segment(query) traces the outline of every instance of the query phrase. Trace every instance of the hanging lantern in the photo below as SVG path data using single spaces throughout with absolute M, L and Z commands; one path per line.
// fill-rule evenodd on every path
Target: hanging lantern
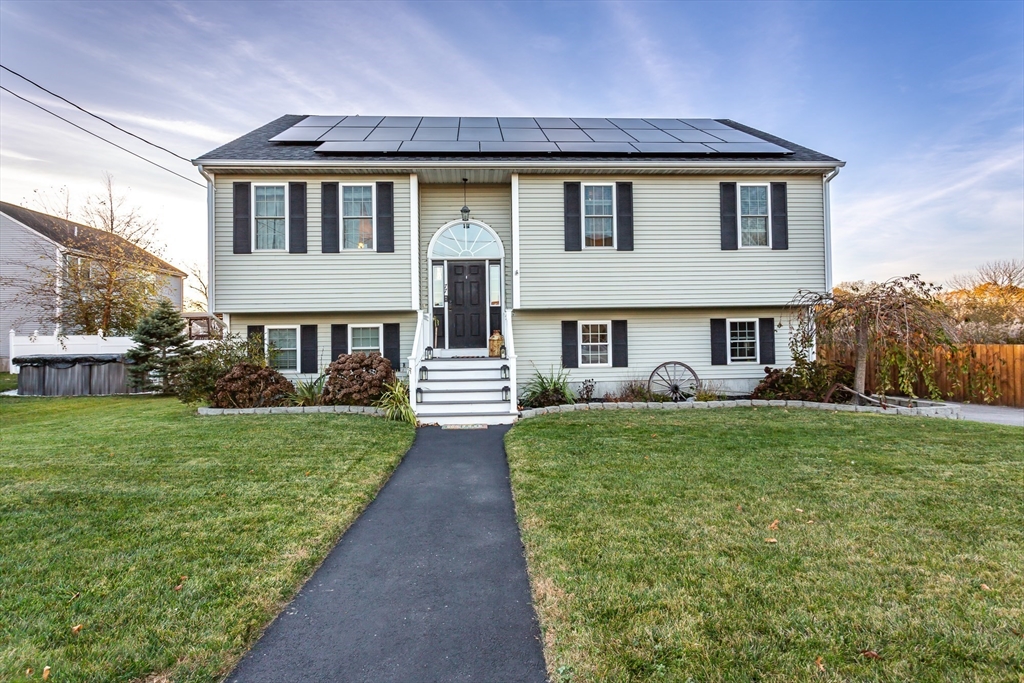
M 505 380 L 510 379 L 510 369 L 508 365 L 503 365 L 501 368 L 501 379 Z
M 463 223 L 463 227 L 468 229 L 469 225 L 470 215 L 471 210 L 470 209 L 467 202 L 466 187 L 468 182 L 468 178 L 463 178 L 464 196 L 464 205 L 460 211 Z

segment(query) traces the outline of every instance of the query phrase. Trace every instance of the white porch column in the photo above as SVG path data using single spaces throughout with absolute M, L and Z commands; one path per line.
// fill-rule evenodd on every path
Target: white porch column
M 512 220 L 512 274 L 513 308 L 521 308 L 520 264 L 520 239 L 519 192 L 519 174 L 514 172 L 511 176 Z
M 411 310 L 419 310 L 420 303 L 419 222 L 418 176 L 414 172 L 410 177 L 410 226 L 411 234 L 410 238 L 411 254 Z

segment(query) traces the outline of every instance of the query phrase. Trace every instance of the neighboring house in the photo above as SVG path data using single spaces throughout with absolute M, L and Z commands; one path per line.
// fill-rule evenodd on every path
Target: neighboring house
M 535 373 L 566 368 L 573 383 L 595 379 L 598 397 L 627 380 L 646 378 L 663 361 L 682 361 L 727 392 L 748 392 L 764 375 L 764 367 L 790 365 L 786 306 L 800 289 L 822 291 L 830 286 L 828 183 L 844 162 L 729 120 L 313 116 L 284 116 L 195 160 L 209 185 L 210 308 L 236 333 L 260 334 L 279 349 L 277 365 L 290 376 L 316 373 L 341 352 L 378 350 L 409 375 L 416 411 L 424 421 L 510 421 L 516 410 L 516 391 Z M 494 361 L 464 357 L 485 355 L 490 332 L 502 332 L 511 358 Z
M 160 296 L 167 297 L 180 311 L 183 303 L 183 282 L 185 273 L 146 251 L 106 231 L 45 214 L 5 202 L 0 202 L 0 333 L 0 371 L 9 371 L 9 331 L 13 329 L 19 335 L 33 334 L 52 335 L 54 331 L 46 313 L 16 300 L 18 292 L 18 282 L 28 278 L 40 278 L 40 267 L 53 267 L 64 258 L 90 259 L 92 246 L 98 254 L 104 252 L 100 246 L 112 240 L 123 242 L 123 249 L 132 255 L 132 259 L 160 278 Z

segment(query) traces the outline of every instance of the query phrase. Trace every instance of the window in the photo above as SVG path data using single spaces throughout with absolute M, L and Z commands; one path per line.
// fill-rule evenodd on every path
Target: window
M 489 263 L 489 286 L 490 306 L 501 306 L 501 297 L 502 279 L 501 264 L 496 262 Z
M 350 325 L 350 341 L 349 345 L 350 353 L 362 352 L 368 354 L 372 352 L 382 353 L 381 345 L 382 329 L 382 325 L 358 326 Z
M 266 327 L 266 344 L 271 366 L 280 371 L 298 371 L 298 327 Z M 274 353 L 269 353 L 272 346 Z
M 444 306 L 444 286 L 445 278 L 444 265 L 436 264 L 432 267 L 433 278 L 432 297 L 432 306 L 436 308 L 440 308 Z
M 361 249 L 374 250 L 373 190 L 373 185 L 342 186 L 343 244 L 343 249 Z
M 584 247 L 614 247 L 614 185 L 583 185 L 584 233 Z
M 254 244 L 256 250 L 287 250 L 286 212 L 286 185 L 254 185 L 253 201 L 254 205 Z
M 580 366 L 610 366 L 610 320 L 602 322 L 579 322 L 579 329 L 580 351 L 579 349 Z
M 740 211 L 740 246 L 744 247 L 757 246 L 769 246 L 769 197 L 767 185 L 741 185 L 739 195 Z
M 757 331 L 758 324 L 757 320 L 729 320 L 729 362 L 757 362 L 757 348 L 758 344 Z

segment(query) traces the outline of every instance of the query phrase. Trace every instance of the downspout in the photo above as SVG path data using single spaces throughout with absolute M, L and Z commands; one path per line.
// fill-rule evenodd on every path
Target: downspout
M 215 312 L 215 284 L 214 231 L 215 207 L 215 184 L 214 177 L 204 169 L 202 165 L 198 163 L 197 167 L 200 173 L 207 181 L 208 225 L 208 274 L 207 287 L 208 293 L 207 312 L 212 316 Z
M 830 207 L 830 181 L 837 176 L 842 167 L 836 166 L 831 172 L 823 176 L 823 191 L 824 225 L 825 267 L 825 281 L 826 291 L 830 293 L 833 287 L 831 230 Z

